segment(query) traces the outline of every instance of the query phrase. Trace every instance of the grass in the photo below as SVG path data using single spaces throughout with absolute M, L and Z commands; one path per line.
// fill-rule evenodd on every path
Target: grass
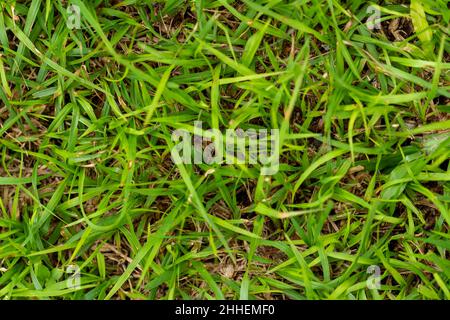
M 366 22 L 372 12 L 367 1 L 321 0 L 225 0 L 155 1 L 71 0 L 80 10 L 80 29 L 69 29 L 70 13 L 67 1 L 43 0 L 1 1 L 0 7 L 0 299 L 418 299 L 450 299 L 450 147 L 449 88 L 450 46 L 448 39 L 450 13 L 444 0 L 378 1 L 371 8 L 380 11 L 381 29 L 369 29 Z M 279 172 L 271 176 L 261 176 L 261 166 L 224 164 L 176 164 L 171 160 L 172 132 L 178 128 L 194 132 L 194 121 L 202 121 L 205 129 L 280 129 L 281 152 Z M 368 285 L 379 270 L 379 288 Z

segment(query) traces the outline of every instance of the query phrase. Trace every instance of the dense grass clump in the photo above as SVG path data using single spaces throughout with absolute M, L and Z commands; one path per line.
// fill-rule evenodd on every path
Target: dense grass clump
M 4 0 L 0 5 L 0 298 L 131 299 L 450 299 L 450 206 L 449 9 L 445 0 L 379 1 L 372 3 L 361 0 L 155 0 L 70 0 Z M 262 176 L 260 164 L 182 164 L 171 159 L 172 132 L 180 128 L 194 134 L 196 121 L 202 121 L 204 129 L 280 130 L 280 165 L 277 174 Z

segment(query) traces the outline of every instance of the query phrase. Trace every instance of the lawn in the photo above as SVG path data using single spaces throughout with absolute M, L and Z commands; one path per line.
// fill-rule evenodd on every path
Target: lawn
M 449 6 L 445 0 L 378 1 L 346 0 L 70 0 L 2 0 L 0 10 L 0 299 L 295 299 L 374 299 L 395 300 L 450 299 L 450 79 Z M 207 146 L 218 147 L 212 154 L 217 156 L 228 131 L 243 134 L 267 132 L 257 137 L 271 149 L 271 171 L 263 161 L 251 161 L 249 154 L 208 161 L 201 155 Z M 243 148 L 250 148 L 250 140 L 244 140 Z M 185 146 L 178 143 L 186 137 L 190 138 Z M 200 153 L 199 161 L 188 161 Z

